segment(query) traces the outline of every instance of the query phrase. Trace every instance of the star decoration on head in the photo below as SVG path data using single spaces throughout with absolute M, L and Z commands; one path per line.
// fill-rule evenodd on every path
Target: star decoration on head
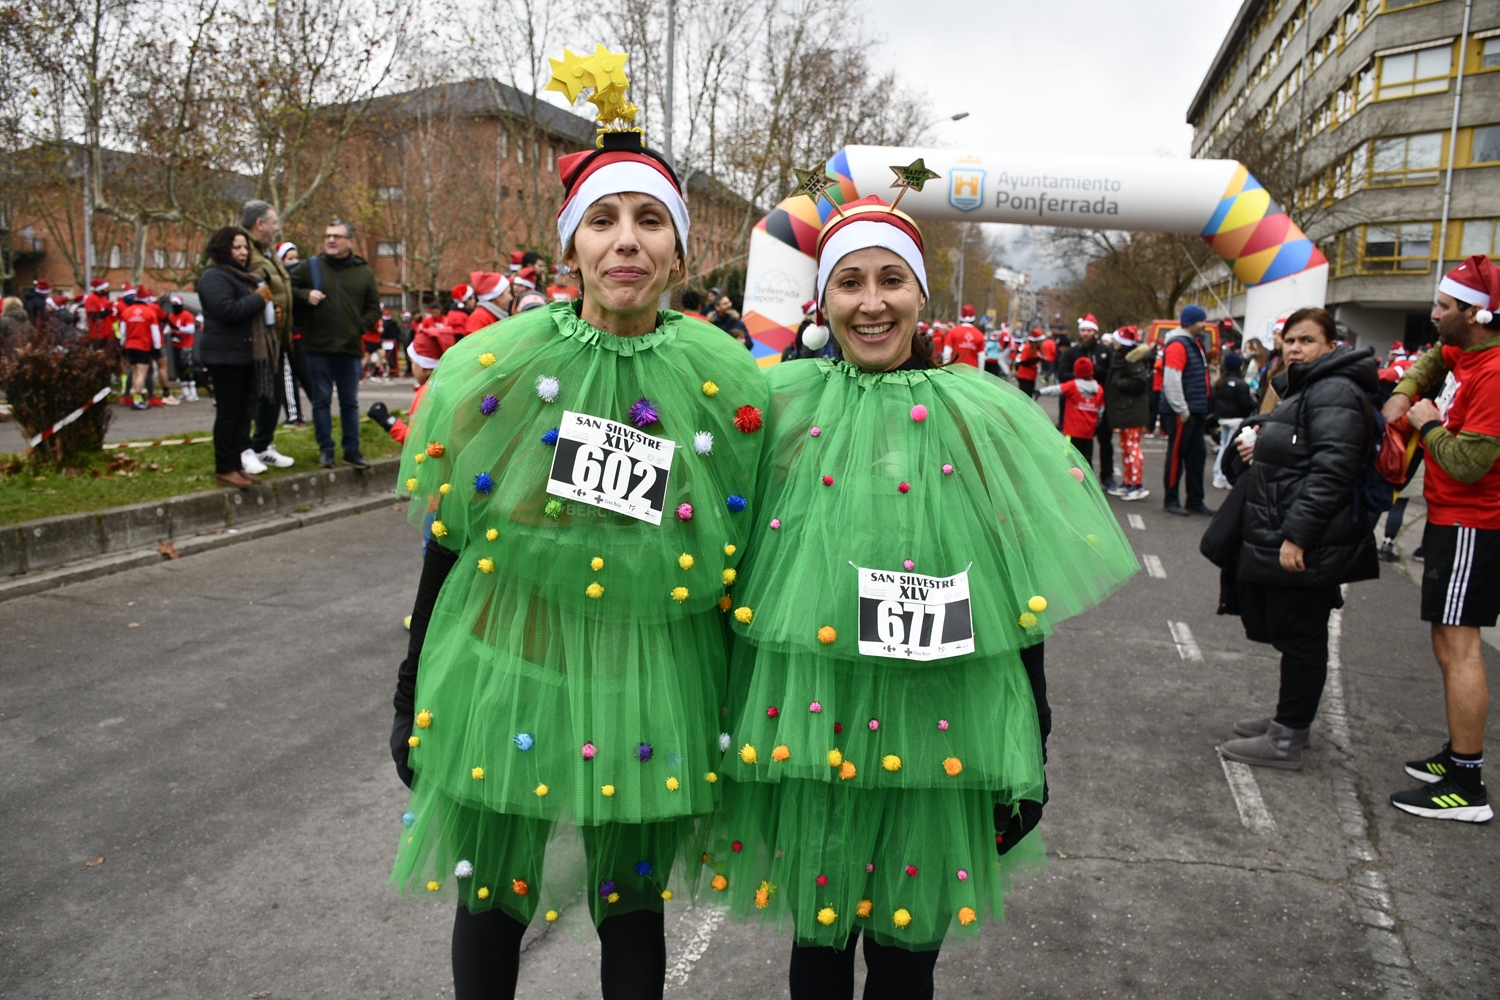
M 545 90 L 562 92 L 571 103 L 576 101 L 582 89 L 590 85 L 590 73 L 584 68 L 585 57 L 575 54 L 565 48 L 562 60 L 548 58 L 552 68 L 552 78 Z
M 604 45 L 598 44 L 594 54 L 582 62 L 582 68 L 592 76 L 596 93 L 589 99 L 599 109 L 599 121 L 610 121 L 617 117 L 618 109 L 625 103 L 624 92 L 629 82 L 623 68 L 628 57 L 625 53 L 612 53 Z
M 824 197 L 827 189 L 835 185 L 836 181 L 827 177 L 824 169 L 808 170 L 793 168 L 793 172 L 797 179 L 797 185 L 793 194 L 803 194 L 813 201 L 815 205 Z M 842 215 L 839 206 L 829 197 L 830 204 Z
M 891 165 L 890 168 L 897 178 L 890 187 L 901 189 L 892 205 L 893 209 L 898 205 L 906 190 L 910 189 L 920 192 L 927 181 L 940 178 L 940 174 L 929 169 L 925 164 L 923 156 L 905 166 Z

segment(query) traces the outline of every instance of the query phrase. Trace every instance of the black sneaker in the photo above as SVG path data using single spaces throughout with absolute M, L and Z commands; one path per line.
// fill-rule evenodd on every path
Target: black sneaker
M 1208 516 L 1212 516 L 1216 513 L 1215 509 L 1207 506 L 1206 504 L 1199 503 L 1190 505 L 1186 508 L 1189 513 Z
M 1453 767 L 1450 744 L 1445 743 L 1444 747 L 1436 754 L 1426 759 L 1407 761 L 1404 766 L 1405 772 L 1412 777 L 1425 783 L 1436 784 L 1449 775 Z
M 330 469 L 335 468 L 335 461 L 333 455 L 322 455 L 319 459 L 319 468 Z
M 1399 561 L 1399 556 L 1395 550 L 1394 545 L 1394 540 L 1387 536 L 1382 543 L 1377 553 L 1379 559 L 1384 562 L 1393 563 Z
M 1488 822 L 1493 816 L 1493 810 L 1488 806 L 1486 793 L 1482 785 L 1476 793 L 1465 789 L 1449 776 L 1431 785 L 1392 794 L 1391 804 L 1409 813 L 1427 818 L 1453 820 L 1476 823 Z
M 346 454 L 344 458 L 345 463 L 358 470 L 367 470 L 371 468 L 371 464 L 361 455 L 357 454 Z
M 1181 504 L 1169 503 L 1164 504 L 1165 512 L 1172 515 L 1185 517 L 1189 516 L 1188 511 L 1184 509 Z
M 1411 554 L 1410 558 L 1415 561 L 1422 562 L 1424 561 L 1424 548 L 1420 544 Z

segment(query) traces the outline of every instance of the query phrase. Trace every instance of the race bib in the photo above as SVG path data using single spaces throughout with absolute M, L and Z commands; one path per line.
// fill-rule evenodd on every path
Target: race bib
M 858 643 L 862 655 L 915 660 L 933 660 L 966 654 L 975 650 L 967 571 L 942 579 L 909 572 L 857 568 L 859 616 Z
M 607 509 L 657 525 L 661 523 L 669 473 L 675 450 L 674 441 L 649 435 L 631 426 L 586 414 L 564 411 L 547 484 L 547 493 Z

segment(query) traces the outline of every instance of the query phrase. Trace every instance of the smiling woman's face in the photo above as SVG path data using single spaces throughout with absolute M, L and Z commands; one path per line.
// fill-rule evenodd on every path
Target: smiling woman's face
M 829 278 L 824 294 L 824 307 L 832 332 L 842 348 L 845 358 L 864 371 L 886 371 L 896 368 L 910 358 L 919 313 L 927 300 L 913 271 L 899 255 L 885 248 L 871 247 L 850 253 L 839 260 Z
M 587 208 L 564 260 L 581 278 L 583 318 L 606 332 L 627 333 L 619 327 L 623 318 L 648 313 L 654 318 L 659 300 L 679 261 L 675 228 L 667 208 L 657 199 L 641 193 L 622 193 L 603 197 Z

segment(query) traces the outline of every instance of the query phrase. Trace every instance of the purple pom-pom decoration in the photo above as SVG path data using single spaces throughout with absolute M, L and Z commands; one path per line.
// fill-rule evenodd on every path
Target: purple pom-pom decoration
M 555 447 L 559 436 L 559 428 L 552 428 L 544 433 L 541 438 L 542 442 L 549 447 Z
M 600 885 L 598 892 L 601 897 L 606 898 L 617 890 L 616 883 L 612 880 L 605 880 Z
M 484 495 L 490 494 L 495 484 L 493 479 L 488 473 L 482 472 L 475 476 L 474 487 L 477 492 Z
M 647 743 L 640 743 L 637 748 L 637 756 L 642 763 L 649 761 L 652 757 L 654 752 L 652 746 Z
M 644 397 L 631 405 L 629 413 L 630 420 L 637 428 L 644 428 L 659 421 L 659 414 L 653 403 Z
M 747 505 L 747 501 L 744 497 L 737 495 L 731 495 L 726 500 L 726 505 L 729 511 L 733 513 L 739 513 L 746 509 Z
M 485 416 L 489 416 L 496 412 L 500 404 L 499 398 L 491 393 L 483 397 L 480 406 L 481 413 Z

